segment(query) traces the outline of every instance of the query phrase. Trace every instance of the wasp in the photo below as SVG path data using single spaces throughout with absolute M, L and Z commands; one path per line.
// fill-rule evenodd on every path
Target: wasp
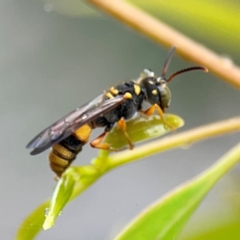
M 134 147 L 127 132 L 126 125 L 126 120 L 133 118 L 135 114 L 139 112 L 145 115 L 149 116 L 157 112 L 168 127 L 172 129 L 174 128 L 166 122 L 164 118 L 164 113 L 170 104 L 171 94 L 167 85 L 173 78 L 182 73 L 194 70 L 200 70 L 207 71 L 207 68 L 200 66 L 195 66 L 183 69 L 174 73 L 168 78 L 165 76 L 171 59 L 175 50 L 174 46 L 170 51 L 166 59 L 161 76 L 157 77 L 152 70 L 146 68 L 137 80 L 126 81 L 111 88 L 91 101 L 71 112 L 45 129 L 29 142 L 26 147 L 32 149 L 31 155 L 35 155 L 40 153 L 51 147 L 53 148 L 49 155 L 50 166 L 59 178 L 62 174 L 70 165 L 82 148 L 88 141 L 91 133 L 94 128 L 100 127 L 104 127 L 103 133 L 89 143 L 94 148 L 116 151 L 118 149 L 113 149 L 109 143 L 103 142 L 105 135 L 111 130 L 115 124 L 122 130 L 128 142 L 130 150 Z M 143 111 L 142 106 L 144 101 L 148 102 L 151 106 L 147 109 Z

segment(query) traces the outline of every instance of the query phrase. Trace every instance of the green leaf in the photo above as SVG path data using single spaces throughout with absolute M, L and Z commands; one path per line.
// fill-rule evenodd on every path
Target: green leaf
M 127 132 L 131 140 L 135 143 L 154 138 L 161 136 L 171 131 L 164 123 L 162 119 L 157 115 L 151 115 L 153 116 L 145 117 L 144 116 L 134 119 L 130 120 L 127 124 Z M 110 143 L 111 143 L 111 147 L 117 148 L 118 149 L 123 147 L 124 146 L 128 145 L 128 143 L 121 129 L 116 128 L 106 136 L 105 142 Z M 184 123 L 183 119 L 178 116 L 171 114 L 164 114 L 165 119 L 167 123 L 176 128 L 176 129 L 181 127 L 185 124 Z
M 37 208 L 24 220 L 20 226 L 16 235 L 15 240 L 29 240 L 34 239 L 37 234 L 42 230 L 42 226 L 45 219 L 45 214 L 46 208 L 47 210 L 51 202 L 47 201 L 43 203 Z
M 59 180 L 54 192 L 54 194 L 51 201 L 50 207 L 46 215 L 46 219 L 44 223 L 43 228 L 45 230 L 53 226 L 55 221 L 56 217 L 61 214 L 61 211 L 63 207 L 69 200 L 73 191 L 73 190 L 75 183 L 74 174 L 72 169 L 70 169 L 69 171 L 68 169 L 68 174 L 63 174 L 63 175 Z M 54 211 L 52 207 L 52 205 L 54 205 Z
M 206 195 L 221 177 L 229 171 L 240 159 L 240 144 L 239 144 L 231 150 L 216 163 L 211 167 L 195 178 L 179 187 L 149 207 L 144 211 L 123 230 L 114 240 L 146 240 L 144 239 L 153 240 L 159 239 L 164 240 L 169 240 L 176 239 L 180 231 Z

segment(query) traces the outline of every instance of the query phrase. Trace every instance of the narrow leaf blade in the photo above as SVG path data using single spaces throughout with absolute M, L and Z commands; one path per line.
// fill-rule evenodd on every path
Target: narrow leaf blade
M 143 239 L 154 240 L 158 239 L 167 240 L 175 239 L 181 230 L 207 193 L 208 193 L 218 180 L 240 160 L 240 144 L 239 144 L 230 151 L 215 164 L 206 171 L 195 178 L 176 189 L 149 207 L 144 211 L 123 230 L 114 240 L 139 240 Z

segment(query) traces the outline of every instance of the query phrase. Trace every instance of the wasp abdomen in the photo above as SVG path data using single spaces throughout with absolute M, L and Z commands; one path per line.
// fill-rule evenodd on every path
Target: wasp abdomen
M 72 161 L 75 159 L 76 155 L 75 153 L 70 151 L 66 148 L 64 147 L 60 144 L 57 144 L 53 146 L 52 150 L 49 155 L 50 166 L 52 170 L 56 173 L 58 177 L 60 177 L 64 171 L 68 168 Z
M 92 129 L 90 125 L 86 124 L 79 128 L 78 130 L 68 137 L 61 141 L 57 144 L 53 145 L 52 150 L 49 155 L 50 166 L 52 170 L 56 173 L 59 178 L 65 170 L 69 167 L 72 162 L 76 157 L 78 153 L 82 150 L 82 146 L 87 142 Z

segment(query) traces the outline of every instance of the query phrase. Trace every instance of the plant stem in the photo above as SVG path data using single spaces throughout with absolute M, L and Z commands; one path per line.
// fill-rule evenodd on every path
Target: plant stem
M 166 24 L 153 17 L 135 6 L 131 5 L 123 0 L 85 0 L 88 2 L 96 6 L 106 12 L 110 15 L 136 30 L 142 34 L 152 39 L 158 43 L 162 44 L 170 48 L 173 45 L 177 46 L 177 52 L 184 57 L 208 68 L 210 72 L 212 72 L 226 81 L 231 84 L 240 89 L 240 68 L 232 64 L 227 63 L 221 56 L 219 56 L 199 43 L 196 42 L 184 35 L 178 32 Z
M 240 131 L 240 117 L 236 117 L 228 120 L 225 120 L 203 126 L 164 138 L 135 148 L 131 151 L 126 151 L 118 153 L 108 157 L 108 168 L 111 169 L 130 162 L 161 152 L 177 147 L 182 146 L 189 146 L 194 142 L 209 138 L 210 137 L 214 137 L 228 133 L 233 132 Z

